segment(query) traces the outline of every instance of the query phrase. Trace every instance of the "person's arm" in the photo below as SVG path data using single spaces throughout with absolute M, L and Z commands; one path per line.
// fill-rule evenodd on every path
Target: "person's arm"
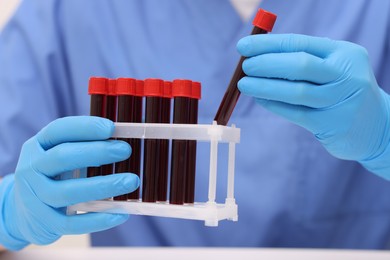
M 52 5 L 54 1 L 37 2 L 23 1 L 14 15 L 4 28 L 0 35 L 0 129 L 0 176 L 14 172 L 20 150 L 24 142 L 35 134 L 44 126 L 57 118 L 72 114 L 69 101 L 72 97 L 69 90 L 68 81 L 65 75 L 61 53 L 60 39 L 57 34 L 60 30 L 55 22 L 48 13 L 54 12 Z M 46 2 L 47 7 L 41 8 Z
M 372 172 L 390 181 L 390 97 L 378 85 L 371 69 L 367 52 L 364 48 L 353 43 L 300 35 L 289 34 L 287 35 L 257 35 L 244 38 L 238 44 L 238 49 L 241 54 L 248 57 L 243 64 L 243 69 L 247 76 L 239 82 L 239 88 L 242 93 L 254 97 L 258 104 L 275 113 L 280 115 L 312 132 L 315 136 L 330 153 L 338 158 L 357 161 Z
M 71 216 L 65 215 L 65 208 L 69 205 L 83 201 L 107 198 L 132 191 L 138 186 L 138 177 L 128 173 L 99 177 L 68 180 L 57 180 L 57 176 L 66 171 L 89 166 L 96 166 L 126 159 L 130 153 L 130 147 L 125 143 L 107 140 L 111 135 L 114 128 L 113 123 L 105 119 L 92 117 L 70 117 L 54 120 L 57 118 L 74 114 L 74 99 L 62 47 L 58 15 L 59 1 L 23 1 L 15 16 L 5 27 L 0 36 L 0 176 L 6 176 L 0 184 L 0 245 L 10 250 L 18 250 L 31 243 L 42 245 L 52 243 L 64 234 L 78 234 L 92 232 L 109 228 L 124 222 L 128 216 L 124 215 L 94 213 Z

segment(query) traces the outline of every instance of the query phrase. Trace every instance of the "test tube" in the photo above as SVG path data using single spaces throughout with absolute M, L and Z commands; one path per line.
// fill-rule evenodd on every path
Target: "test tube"
M 159 140 L 153 139 L 144 139 L 144 158 L 143 177 L 142 202 L 156 202 L 157 181 L 158 179 L 160 166 L 159 165 L 159 148 L 160 144 Z M 146 97 L 145 116 L 145 123 L 161 123 L 161 111 L 160 107 L 162 95 L 163 93 L 164 81 L 159 79 L 146 79 L 144 83 L 144 96 Z
M 188 203 L 190 204 L 194 203 L 195 191 L 195 184 L 196 162 L 196 156 L 197 142 L 194 140 L 188 140 L 188 148 L 187 169 L 186 173 L 185 184 L 184 203 Z M 198 103 L 201 96 L 201 84 L 198 82 L 192 82 L 192 96 L 189 102 L 189 124 L 198 124 Z
M 184 189 L 186 174 L 187 166 L 188 140 L 172 140 L 171 172 L 170 187 L 170 195 L 169 200 L 170 204 L 178 204 L 180 205 L 184 203 Z M 174 80 L 172 84 L 172 96 L 174 100 L 173 124 L 189 124 L 189 107 L 190 99 L 192 95 L 192 81 L 188 80 Z
M 134 120 L 133 108 L 134 102 L 134 97 L 136 89 L 136 80 L 131 78 L 117 78 L 116 89 L 118 107 L 117 116 L 117 122 L 133 122 Z M 129 172 L 129 168 L 130 158 L 120 162 L 115 163 L 115 173 Z M 127 200 L 127 194 L 123 194 L 113 198 L 114 200 L 125 201 Z M 130 139 L 126 138 L 118 139 L 127 142 L 131 145 Z
M 142 101 L 143 103 L 144 89 L 144 81 L 140 80 L 136 80 L 135 91 L 133 99 L 133 122 L 138 123 L 142 123 L 142 118 L 143 112 L 142 110 L 143 106 Z M 141 167 L 141 139 L 130 138 L 130 144 L 132 148 L 132 154 L 130 158 L 129 167 L 129 172 L 136 174 L 140 177 Z M 139 200 L 140 189 L 138 188 L 127 195 L 127 199 L 132 200 Z
M 105 104 L 107 89 L 107 79 L 102 77 L 91 77 L 89 80 L 88 93 L 91 97 L 90 106 L 90 114 L 91 116 L 95 116 L 104 117 L 105 115 Z M 101 167 L 88 167 L 87 170 L 87 177 L 92 177 L 101 175 Z
M 159 168 L 159 173 L 157 181 L 157 196 L 156 200 L 162 202 L 167 201 L 168 177 L 168 172 L 169 150 L 169 140 L 165 139 L 160 141 Z M 161 101 L 161 123 L 170 123 L 170 116 L 172 92 L 172 83 L 168 81 L 164 81 L 163 95 Z
M 214 119 L 219 125 L 227 125 L 228 122 L 232 114 L 240 95 L 240 91 L 238 90 L 237 85 L 238 81 L 245 76 L 245 74 L 242 69 L 242 64 L 246 57 L 241 57 L 234 73 L 226 91 Z M 265 34 L 272 31 L 272 29 L 277 17 L 276 15 L 263 9 L 259 9 L 253 21 L 254 26 L 251 34 Z
M 108 86 L 106 98 L 106 109 L 105 118 L 106 118 L 114 122 L 116 121 L 117 104 L 116 87 L 116 80 L 114 79 L 109 79 L 108 82 Z M 106 175 L 113 174 L 113 169 L 114 164 L 107 164 L 102 166 L 102 175 Z

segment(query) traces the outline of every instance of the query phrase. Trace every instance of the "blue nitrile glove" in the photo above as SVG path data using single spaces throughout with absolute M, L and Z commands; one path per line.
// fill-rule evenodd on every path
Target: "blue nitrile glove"
M 240 40 L 237 46 L 239 52 L 244 56 L 248 57 L 243 64 L 243 70 L 249 76 L 243 78 L 238 85 L 241 92 L 247 95 L 255 97 L 258 103 L 273 112 L 280 115 L 312 132 L 315 136 L 330 153 L 338 158 L 358 161 L 369 170 L 381 176 L 386 179 L 390 180 L 390 151 L 389 147 L 390 133 L 389 121 L 390 117 L 389 108 L 389 95 L 379 88 L 369 63 L 368 54 L 364 48 L 353 43 L 300 35 L 286 34 L 288 35 L 258 35 L 246 37 Z
M 129 157 L 131 149 L 127 143 L 119 141 L 107 140 L 113 134 L 114 124 L 110 121 L 104 118 L 81 116 L 83 117 L 69 117 L 55 120 L 26 142 L 23 146 L 15 173 L 4 178 L 0 184 L 0 205 L 1 209 L 0 222 L 0 244 L 11 250 L 18 250 L 31 243 L 42 245 L 52 243 L 65 234 L 79 234 L 99 231 L 111 228 L 126 221 L 129 216 L 125 214 L 91 213 L 79 215 L 66 216 L 65 207 L 76 203 L 107 198 L 130 192 L 137 188 L 139 184 L 139 179 L 136 175 L 127 173 L 96 177 L 64 180 L 57 180 L 53 178 L 62 173 L 76 169 L 101 165 L 123 160 Z

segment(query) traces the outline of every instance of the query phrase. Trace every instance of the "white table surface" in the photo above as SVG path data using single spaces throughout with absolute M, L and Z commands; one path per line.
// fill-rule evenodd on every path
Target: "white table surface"
M 149 259 L 158 260 L 171 260 L 175 259 L 188 260 L 206 260 L 210 259 L 215 260 L 230 260 L 265 259 L 280 260 L 284 259 L 293 260 L 352 260 L 379 260 L 390 259 L 390 251 L 333 250 L 297 249 L 254 249 L 218 248 L 108 248 L 75 248 L 53 249 L 41 247 L 43 248 L 26 250 L 18 252 L 10 252 L 0 253 L 0 259 L 5 260 L 35 260 L 54 259 L 59 260 L 64 259 L 68 260 L 81 259 L 101 260 L 102 259 L 119 260 L 123 259 L 140 260 L 145 260 Z

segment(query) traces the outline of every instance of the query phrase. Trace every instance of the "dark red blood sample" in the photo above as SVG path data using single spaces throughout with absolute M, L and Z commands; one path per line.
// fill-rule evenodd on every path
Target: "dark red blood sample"
M 117 102 L 116 89 L 116 80 L 114 79 L 109 79 L 108 82 L 108 91 L 106 97 L 106 111 L 105 118 L 106 118 L 114 122 L 116 121 Z M 102 166 L 102 175 L 106 175 L 113 174 L 113 168 L 114 164 L 107 164 Z
M 88 92 L 91 97 L 90 106 L 90 114 L 91 116 L 95 116 L 104 117 L 105 115 L 105 103 L 107 91 L 107 85 L 108 81 L 106 78 L 98 77 L 91 77 L 89 81 L 89 83 Z M 101 167 L 88 167 L 87 172 L 87 177 L 101 176 Z
M 171 172 L 170 187 L 170 193 L 169 202 L 172 204 L 179 204 L 179 205 L 184 203 L 184 193 L 186 173 L 187 169 L 188 147 L 188 140 L 172 140 Z M 174 80 L 172 86 L 172 96 L 174 100 L 173 124 L 189 124 L 189 107 L 190 99 L 192 95 L 192 81 L 186 80 Z
M 142 106 L 142 101 L 144 94 L 144 82 L 141 80 L 136 80 L 135 91 L 133 99 L 133 122 L 138 123 L 142 123 L 142 113 L 143 115 Z M 130 158 L 129 167 L 128 171 L 137 175 L 140 176 L 141 166 L 141 139 L 130 138 L 130 144 L 132 148 L 132 154 Z M 127 194 L 127 198 L 131 200 L 139 200 L 139 188 L 131 193 Z
M 188 148 L 187 169 L 186 173 L 185 184 L 184 203 L 194 203 L 195 191 L 195 184 L 196 162 L 196 154 L 197 142 L 194 140 L 188 140 Z M 189 102 L 189 124 L 198 124 L 198 102 L 201 97 L 201 84 L 198 82 L 192 82 L 192 96 Z
M 159 173 L 157 181 L 157 196 L 156 200 L 159 201 L 163 201 L 163 202 L 167 201 L 168 177 L 168 172 L 169 150 L 169 140 L 163 139 L 165 140 L 160 140 L 159 165 Z M 172 83 L 165 80 L 164 84 L 163 95 L 161 101 L 161 123 L 170 123 L 170 116 L 172 92 Z
M 159 165 L 159 152 L 160 140 L 152 139 L 145 139 L 144 144 L 144 164 L 143 179 L 142 202 L 156 202 L 157 181 L 158 179 L 160 166 Z M 145 117 L 145 123 L 161 123 L 161 112 L 160 105 L 163 93 L 164 81 L 159 79 L 146 79 L 144 83 L 144 94 L 146 98 Z
M 136 80 L 131 78 L 117 78 L 116 90 L 118 107 L 117 116 L 117 122 L 134 122 L 133 108 L 134 98 L 136 87 Z M 115 164 L 115 173 L 129 172 L 129 165 L 130 159 L 122 161 Z M 123 201 L 127 200 L 127 194 L 114 197 L 114 200 L 119 200 Z M 126 142 L 130 144 L 130 139 L 126 138 L 118 138 L 118 139 Z
M 238 81 L 245 76 L 245 74 L 242 69 L 242 64 L 246 57 L 241 57 L 234 73 L 226 91 L 222 100 L 216 115 L 214 119 L 219 125 L 227 125 L 228 122 L 232 114 L 240 95 L 240 91 L 238 90 L 237 85 Z M 266 11 L 262 9 L 259 9 L 253 21 L 254 27 L 251 34 L 265 34 L 272 31 L 273 26 L 276 20 L 276 15 L 272 13 Z

